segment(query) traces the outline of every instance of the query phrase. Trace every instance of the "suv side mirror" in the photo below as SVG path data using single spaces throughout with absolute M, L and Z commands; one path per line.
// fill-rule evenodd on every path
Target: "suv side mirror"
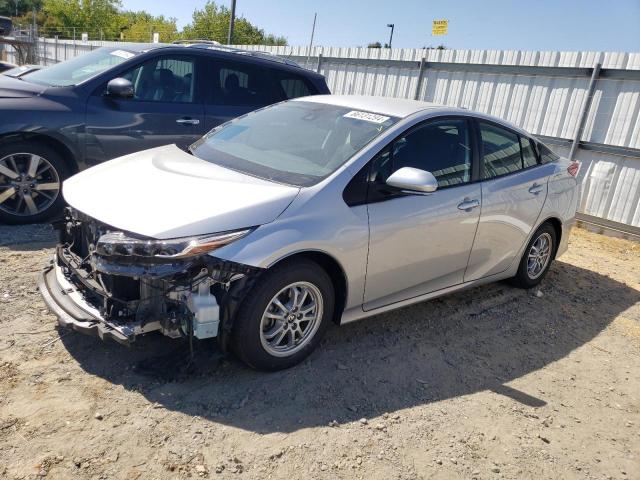
M 124 78 L 114 78 L 108 82 L 106 90 L 106 95 L 110 97 L 117 98 L 134 98 L 134 88 L 132 82 Z
M 404 191 L 423 193 L 431 193 L 436 191 L 438 186 L 437 180 L 431 172 L 411 167 L 402 167 L 386 179 L 386 184 Z

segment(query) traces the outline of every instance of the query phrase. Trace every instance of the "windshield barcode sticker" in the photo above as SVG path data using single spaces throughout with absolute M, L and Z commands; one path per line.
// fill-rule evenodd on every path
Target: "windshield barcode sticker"
M 381 124 L 387 121 L 390 117 L 363 111 L 351 111 L 343 116 L 347 118 L 352 118 L 356 119 L 370 122 L 378 124 Z
M 111 52 L 110 53 L 110 54 L 116 56 L 126 59 L 128 59 L 134 56 L 134 54 L 130 52 L 123 50 L 115 50 Z

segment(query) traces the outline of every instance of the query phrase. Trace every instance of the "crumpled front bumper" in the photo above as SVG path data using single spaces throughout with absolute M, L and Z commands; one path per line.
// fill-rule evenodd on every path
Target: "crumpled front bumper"
M 104 319 L 96 308 L 84 300 L 81 292 L 65 278 L 61 268 L 54 257 L 43 271 L 38 281 L 38 286 L 45 304 L 58 319 L 58 323 L 63 327 L 75 330 L 88 335 L 96 336 L 103 340 L 112 340 L 125 345 L 129 345 L 134 341 L 136 336 L 161 328 L 160 322 L 149 322 L 143 325 L 137 324 L 119 324 Z

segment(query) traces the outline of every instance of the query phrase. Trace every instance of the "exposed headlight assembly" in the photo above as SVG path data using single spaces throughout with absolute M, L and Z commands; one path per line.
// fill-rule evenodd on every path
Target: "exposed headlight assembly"
M 253 229 L 244 229 L 213 234 L 166 240 L 152 240 L 129 237 L 122 232 L 111 232 L 101 235 L 96 246 L 96 254 L 104 256 L 124 256 L 151 257 L 159 259 L 179 259 L 208 253 L 233 242 L 247 235 Z

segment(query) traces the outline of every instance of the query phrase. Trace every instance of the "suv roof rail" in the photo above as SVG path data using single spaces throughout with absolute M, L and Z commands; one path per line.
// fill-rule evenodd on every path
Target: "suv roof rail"
M 186 45 L 195 44 L 200 44 L 219 45 L 223 45 L 219 43 L 219 42 L 211 40 L 201 39 L 184 39 L 180 40 L 175 40 L 171 43 L 174 44 L 188 44 Z
M 263 51 L 259 51 L 245 50 L 238 48 L 220 44 L 219 42 L 208 40 L 177 40 L 171 43 L 176 44 L 185 45 L 189 47 L 200 48 L 204 48 L 240 54 L 259 58 L 301 68 L 296 62 L 286 58 L 278 56 L 269 52 Z

